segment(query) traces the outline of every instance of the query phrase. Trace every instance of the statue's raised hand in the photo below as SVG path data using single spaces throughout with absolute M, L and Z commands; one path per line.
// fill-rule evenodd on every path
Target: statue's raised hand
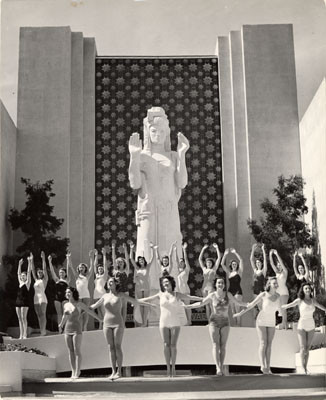
M 178 138 L 178 143 L 177 150 L 180 156 L 186 153 L 190 146 L 188 140 L 180 131 L 177 136 Z
M 142 142 L 138 133 L 134 133 L 130 136 L 129 143 L 129 151 L 131 155 L 139 155 L 142 149 Z

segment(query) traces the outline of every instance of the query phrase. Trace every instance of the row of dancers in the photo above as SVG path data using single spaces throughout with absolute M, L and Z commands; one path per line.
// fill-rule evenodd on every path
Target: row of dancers
M 216 367 L 216 375 L 223 375 L 227 341 L 230 329 L 229 308 L 232 304 L 236 304 L 244 309 L 237 314 L 238 318 L 259 304 L 261 308 L 256 321 L 256 327 L 259 340 L 259 356 L 261 372 L 265 374 L 272 374 L 270 367 L 272 346 L 277 320 L 277 313 L 288 308 L 298 306 L 300 313 L 297 332 L 299 341 L 302 365 L 306 374 L 310 347 L 314 333 L 315 325 L 313 314 L 316 307 L 326 312 L 326 308 L 317 302 L 313 295 L 313 290 L 309 283 L 303 283 L 299 291 L 298 298 L 290 304 L 282 305 L 280 295 L 277 291 L 278 287 L 277 277 L 268 278 L 265 288 L 251 303 L 244 303 L 237 300 L 231 293 L 226 290 L 226 283 L 224 277 L 217 277 L 214 282 L 214 291 L 203 298 L 181 293 L 176 290 L 176 281 L 172 276 L 168 275 L 160 278 L 160 291 L 155 295 L 139 299 L 133 298 L 121 291 L 119 279 L 109 276 L 107 283 L 108 291 L 94 304 L 88 308 L 80 299 L 78 291 L 72 287 L 66 288 L 66 297 L 68 301 L 64 307 L 64 314 L 59 325 L 60 331 L 64 333 L 72 372 L 71 379 L 77 379 L 81 371 L 82 355 L 81 351 L 82 333 L 81 317 L 84 312 L 103 322 L 103 331 L 110 355 L 112 372 L 109 379 L 115 380 L 121 377 L 123 361 L 122 342 L 125 327 L 122 314 L 123 301 L 130 302 L 136 306 L 160 308 L 159 328 L 163 344 L 163 350 L 168 376 L 175 377 L 178 338 L 182 324 L 180 317 L 180 307 L 189 310 L 207 305 L 211 307 L 208 327 L 211 340 L 213 357 Z M 93 312 L 100 307 L 104 307 L 104 314 L 103 318 Z M 184 304 L 188 302 L 195 302 L 192 304 Z
M 52 256 L 48 256 L 48 261 L 50 273 L 55 283 L 55 306 L 59 323 L 63 313 L 63 307 L 66 301 L 65 290 L 75 280 L 76 287 L 79 293 L 79 299 L 88 307 L 91 303 L 91 297 L 89 289 L 89 280 L 94 273 L 94 287 L 93 298 L 95 302 L 106 293 L 106 283 L 109 274 L 119 279 L 122 293 L 129 294 L 127 283 L 130 272 L 130 262 L 134 268 L 135 297 L 139 299 L 147 297 L 151 293 L 150 271 L 154 264 L 158 265 L 160 269 L 160 276 L 170 275 L 173 267 L 176 263 L 177 267 L 176 288 L 181 294 L 190 294 L 190 289 L 188 283 L 190 268 L 187 252 L 187 242 L 182 245 L 182 257 L 179 257 L 176 244 L 172 245 L 169 254 L 161 257 L 157 246 L 151 245 L 152 255 L 148 262 L 144 257 L 140 256 L 135 259 L 134 252 L 134 244 L 130 243 L 129 253 L 126 244 L 123 244 L 124 257 L 116 257 L 116 244 L 112 243 L 112 268 L 109 270 L 106 249 L 102 248 L 102 264 L 99 263 L 99 255 L 97 250 L 90 251 L 90 264 L 80 263 L 74 270 L 71 260 L 71 255 L 68 251 L 66 258 L 66 268 L 61 267 L 57 272 L 52 262 Z M 19 260 L 18 273 L 19 287 L 16 302 L 16 309 L 20 330 L 20 338 L 27 338 L 27 314 L 29 306 L 29 291 L 31 284 L 31 273 L 34 279 L 34 307 L 39 323 L 41 335 L 46 335 L 46 308 L 48 302 L 45 291 L 49 277 L 48 276 L 45 253 L 41 251 L 42 268 L 35 269 L 34 258 L 32 254 L 27 258 L 28 264 L 27 272 L 22 271 L 23 260 Z M 218 246 L 215 242 L 212 246 L 216 252 L 217 256 L 216 260 L 210 257 L 204 258 L 204 254 L 209 246 L 204 244 L 199 256 L 199 264 L 203 273 L 202 296 L 206 296 L 214 290 L 214 283 L 217 271 L 220 274 L 222 268 L 227 278 L 228 284 L 228 290 L 238 302 L 242 302 L 241 280 L 243 272 L 243 260 L 235 249 L 226 249 L 222 257 Z M 253 290 L 255 298 L 263 291 L 267 273 L 267 260 L 265 246 L 254 244 L 251 253 L 250 260 L 253 271 Z M 272 249 L 269 254 L 271 265 L 276 275 L 279 286 L 278 290 L 282 304 L 287 304 L 289 295 L 286 283 L 288 271 L 276 250 Z M 294 269 L 298 286 L 309 280 L 309 273 L 303 255 L 296 252 L 294 256 Z M 141 308 L 139 318 L 135 316 L 138 326 L 148 326 L 148 309 Z M 240 318 L 235 316 L 240 310 L 239 305 L 234 301 L 231 305 L 231 311 L 235 318 L 236 325 L 240 325 Z M 88 313 L 82 315 L 82 329 L 87 331 Z M 122 317 L 126 321 L 127 302 L 122 299 Z M 283 320 L 280 328 L 287 327 L 286 312 L 282 311 Z M 191 310 L 186 308 L 187 324 L 191 325 Z M 298 255 L 303 262 L 297 267 L 295 262 Z M 211 310 L 210 306 L 206 305 L 207 318 L 210 317 Z M 103 313 L 101 306 L 98 311 L 101 317 Z M 231 260 L 226 265 L 226 259 L 231 256 Z

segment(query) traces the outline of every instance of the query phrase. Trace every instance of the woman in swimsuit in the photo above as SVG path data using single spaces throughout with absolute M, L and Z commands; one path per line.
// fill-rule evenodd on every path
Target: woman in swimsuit
M 171 274 L 173 265 L 172 264 L 172 254 L 176 245 L 176 243 L 172 243 L 170 250 L 169 255 L 165 255 L 162 257 L 160 256 L 159 249 L 157 245 L 153 246 L 154 252 L 154 257 L 155 257 L 157 261 L 157 265 L 159 266 L 159 277 L 168 276 Z
M 42 264 L 42 269 L 37 269 L 35 273 L 34 259 L 32 254 L 30 254 L 31 263 L 32 269 L 32 274 L 35 282 L 34 285 L 34 308 L 37 315 L 38 320 L 41 333 L 41 337 L 46 335 L 46 315 L 47 303 L 48 303 L 45 291 L 47 284 L 48 280 L 48 276 L 46 266 L 45 254 L 42 250 L 41 254 Z
M 281 311 L 281 305 L 280 296 L 277 291 L 278 287 L 278 282 L 276 277 L 270 277 L 267 281 L 265 291 L 259 294 L 252 302 L 247 305 L 246 309 L 239 312 L 236 316 L 240 317 L 245 313 L 256 306 L 261 301 L 261 310 L 258 315 L 256 321 L 256 327 L 259 339 L 260 346 L 259 347 L 259 356 L 261 367 L 261 372 L 264 374 L 271 374 L 270 364 L 272 343 L 275 334 L 276 318 L 276 313 Z
M 107 281 L 108 277 L 108 271 L 106 253 L 106 249 L 102 247 L 102 256 L 103 264 L 98 264 L 98 254 L 97 250 L 94 250 L 95 255 L 94 264 L 94 286 L 95 284 L 93 296 L 94 302 L 96 302 L 106 293 L 105 285 Z M 103 321 L 104 312 L 104 308 L 100 306 L 97 310 L 99 316 Z M 102 323 L 99 324 L 99 329 L 102 329 Z
M 68 277 L 71 270 L 76 280 L 76 287 L 78 291 L 79 295 L 79 300 L 84 303 L 86 307 L 90 307 L 90 293 L 88 288 L 89 280 L 93 273 L 94 263 L 93 265 L 95 252 L 92 249 L 89 253 L 90 261 L 90 267 L 88 271 L 88 265 L 84 263 L 80 263 L 77 267 L 76 272 L 72 266 L 71 257 L 71 252 L 67 253 L 67 265 Z M 89 317 L 88 313 L 83 313 L 81 317 L 82 319 L 82 327 L 83 331 L 87 331 L 87 326 Z
M 69 285 L 70 281 L 67 275 L 67 269 L 63 268 L 59 268 L 58 275 L 56 273 L 54 267 L 52 263 L 52 256 L 49 254 L 48 259 L 51 275 L 55 283 L 55 299 L 54 303 L 57 314 L 57 320 L 59 325 L 62 318 L 63 313 L 64 305 L 67 301 L 66 296 L 66 290 Z M 68 266 L 68 258 L 66 255 L 66 261 Z
M 213 347 L 213 356 L 216 366 L 216 375 L 224 375 L 224 362 L 226 351 L 226 345 L 230 328 L 229 313 L 228 313 L 230 305 L 234 303 L 240 306 L 247 306 L 247 304 L 238 301 L 231 293 L 226 291 L 226 287 L 224 279 L 221 277 L 217 277 L 215 285 L 216 289 L 215 291 L 210 293 L 207 297 L 200 302 L 185 306 L 188 309 L 197 308 L 207 304 L 211 306 L 213 311 L 210 316 L 209 323 L 209 331 Z
M 286 283 L 288 275 L 288 271 L 280 257 L 277 250 L 272 249 L 269 254 L 271 266 L 275 273 L 277 279 L 278 285 L 278 292 L 280 296 L 281 305 L 287 304 L 289 297 L 289 292 Z M 287 329 L 287 313 L 285 309 L 282 309 L 282 322 L 279 326 L 279 329 Z M 273 255 L 275 255 L 277 259 L 276 265 L 274 261 Z
M 116 246 L 114 241 L 112 244 L 112 263 L 113 267 L 112 271 L 112 275 L 119 280 L 120 284 L 120 291 L 124 293 L 125 295 L 129 296 L 128 283 L 128 277 L 130 272 L 129 253 L 128 255 L 127 244 L 123 243 L 124 254 L 124 258 L 122 257 L 116 257 Z M 122 297 L 122 313 L 124 324 L 127 316 L 127 301 Z
M 64 304 L 64 312 L 59 327 L 59 331 L 61 334 L 64 328 L 66 346 L 67 346 L 69 353 L 69 358 L 72 372 L 71 379 L 77 379 L 81 372 L 82 357 L 81 356 L 82 330 L 82 314 L 85 312 L 97 319 L 101 322 L 102 320 L 79 299 L 79 294 L 78 290 L 72 287 L 68 287 L 66 290 L 66 297 L 68 301 Z
M 179 293 L 175 291 L 176 283 L 172 276 L 164 276 L 160 278 L 160 292 L 152 296 L 139 300 L 140 303 L 159 299 L 160 303 L 160 315 L 159 328 L 164 344 L 164 352 L 167 368 L 167 376 L 175 377 L 175 367 L 177 352 L 177 342 L 180 331 L 181 322 L 180 318 L 181 308 L 184 304 L 180 300 L 194 300 L 192 301 L 202 300 L 202 298 Z
M 180 259 L 177 251 L 177 247 L 174 248 L 175 256 L 178 272 L 176 283 L 177 292 L 188 295 L 190 294 L 190 289 L 188 283 L 189 276 L 190 272 L 190 267 L 188 258 L 187 253 L 187 243 L 184 243 L 182 247 L 183 249 L 183 257 Z M 192 323 L 191 318 L 191 310 L 186 308 L 187 324 L 189 327 Z M 184 304 L 189 304 L 189 300 L 184 300 Z
M 135 299 L 140 299 L 149 296 L 150 292 L 150 272 L 154 259 L 153 254 L 153 250 L 152 253 L 151 259 L 148 264 L 144 257 L 140 256 L 137 257 L 137 261 L 135 261 L 134 256 L 134 248 L 135 246 L 131 241 L 130 246 L 130 260 L 134 268 Z M 140 324 L 140 326 L 144 327 L 148 326 L 148 309 L 144 307 L 140 308 L 140 320 L 138 323 L 136 313 L 137 307 L 135 307 L 135 311 L 134 316 L 136 323 Z
M 91 306 L 91 309 L 95 309 L 99 307 L 103 306 L 105 311 L 103 325 L 103 332 L 109 347 L 111 362 L 112 373 L 109 379 L 114 380 L 119 379 L 122 375 L 122 369 L 123 355 L 121 346 L 122 342 L 125 324 L 122 313 L 123 302 L 129 302 L 135 305 L 143 305 L 152 306 L 152 305 L 144 302 L 140 303 L 135 299 L 129 296 L 124 293 L 120 292 L 120 284 L 118 279 L 110 276 L 107 282 L 108 293 L 104 294 L 96 303 Z
M 221 259 L 221 254 L 219 250 L 218 246 L 215 242 L 212 246 L 216 249 L 217 255 L 217 259 L 214 266 L 214 262 L 212 258 L 206 258 L 204 262 L 203 256 L 205 251 L 209 246 L 208 244 L 205 244 L 202 249 L 199 256 L 199 264 L 202 270 L 203 274 L 203 279 L 204 277 L 202 288 L 202 294 L 204 298 L 208 296 L 208 294 L 214 291 L 214 282 L 216 278 L 216 272 L 219 266 Z M 210 316 L 211 311 L 210 307 L 206 304 L 206 312 L 208 321 Z
M 295 274 L 296 280 L 296 284 L 295 282 L 296 288 L 296 293 L 298 294 L 301 287 L 303 283 L 309 282 L 309 271 L 305 261 L 303 255 L 297 251 L 295 251 L 293 258 L 293 269 Z M 297 264 L 296 260 L 297 256 L 301 259 L 302 264 L 299 264 L 297 268 Z
M 242 300 L 242 295 L 241 280 L 243 272 L 243 261 L 239 254 L 238 254 L 234 248 L 227 248 L 224 253 L 221 263 L 222 268 L 225 272 L 229 282 L 229 286 L 228 290 L 240 303 Z M 238 258 L 238 260 L 232 259 L 230 262 L 228 267 L 226 267 L 225 262 L 226 256 L 231 253 Z M 240 308 L 236 302 L 232 302 L 231 305 L 231 310 L 233 315 L 239 312 Z M 240 326 L 241 323 L 240 318 L 235 318 L 234 316 L 236 326 Z
M 260 247 L 255 243 L 252 247 L 250 258 L 250 262 L 253 272 L 253 286 L 254 298 L 256 298 L 259 294 L 265 290 L 265 281 L 267 273 L 267 257 L 264 243 L 261 247 L 263 258 L 263 262 L 257 257 L 256 250 Z M 259 312 L 260 302 L 257 306 Z
M 30 303 L 29 300 L 29 293 L 31 282 L 31 267 L 32 269 L 30 257 L 28 257 L 28 267 L 27 272 L 25 271 L 22 272 L 21 269 L 23 263 L 23 259 L 19 259 L 18 271 L 17 273 L 19 286 L 16 299 L 16 311 L 19 323 L 20 334 L 19 339 L 27 339 L 27 330 L 28 326 L 27 319 L 27 315 L 29 308 Z
M 297 306 L 299 307 L 300 317 L 298 322 L 297 331 L 300 348 L 301 362 L 305 373 L 308 374 L 307 367 L 309 356 L 309 352 L 313 338 L 314 334 L 315 326 L 315 322 L 313 316 L 316 307 L 326 312 L 326 309 L 323 305 L 319 304 L 313 296 L 313 291 L 311 286 L 308 282 L 304 282 L 301 287 L 298 294 L 298 298 L 291 303 L 281 306 L 285 310 Z

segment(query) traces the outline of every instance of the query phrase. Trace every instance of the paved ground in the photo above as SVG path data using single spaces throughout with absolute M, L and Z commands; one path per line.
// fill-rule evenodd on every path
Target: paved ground
M 301 399 L 326 400 L 325 375 L 313 375 L 309 376 L 303 375 L 275 374 L 273 375 L 236 375 L 221 377 L 210 376 L 165 378 L 122 378 L 114 383 L 105 378 L 81 378 L 75 381 L 65 378 L 49 378 L 43 383 L 25 383 L 23 387 L 23 393 L 14 398 L 39 397 L 46 399 L 61 398 L 66 399 L 71 398 L 75 400 L 82 398 L 106 398 L 110 400 L 126 399 L 135 400 L 187 400 L 226 399 L 230 400 L 241 399 L 265 399 L 277 399 L 288 400 Z M 13 395 L 2 395 L 4 399 L 13 397 Z

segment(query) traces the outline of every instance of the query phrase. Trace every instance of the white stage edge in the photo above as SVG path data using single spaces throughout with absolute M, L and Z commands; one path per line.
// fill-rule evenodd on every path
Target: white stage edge
M 150 327 L 148 328 L 133 328 L 125 329 L 122 347 L 124 355 L 123 367 L 165 365 L 162 342 L 158 327 Z M 177 364 L 190 365 L 214 365 L 211 342 L 207 326 L 187 326 L 181 328 L 178 346 Z M 231 327 L 227 347 L 225 365 L 259 366 L 258 351 L 258 340 L 256 328 Z M 83 332 L 82 353 L 82 369 L 97 369 L 110 367 L 110 363 L 107 345 L 102 330 Z M 21 340 L 4 337 L 5 343 L 15 343 L 19 342 L 30 348 L 34 347 L 44 352 L 49 356 L 56 359 L 56 372 L 63 372 L 69 370 L 68 354 L 65 346 L 64 335 L 52 335 L 54 336 L 37 337 Z M 271 362 L 272 367 L 296 369 L 295 355 L 299 350 L 296 331 L 290 330 L 276 330 L 275 337 L 273 342 Z

